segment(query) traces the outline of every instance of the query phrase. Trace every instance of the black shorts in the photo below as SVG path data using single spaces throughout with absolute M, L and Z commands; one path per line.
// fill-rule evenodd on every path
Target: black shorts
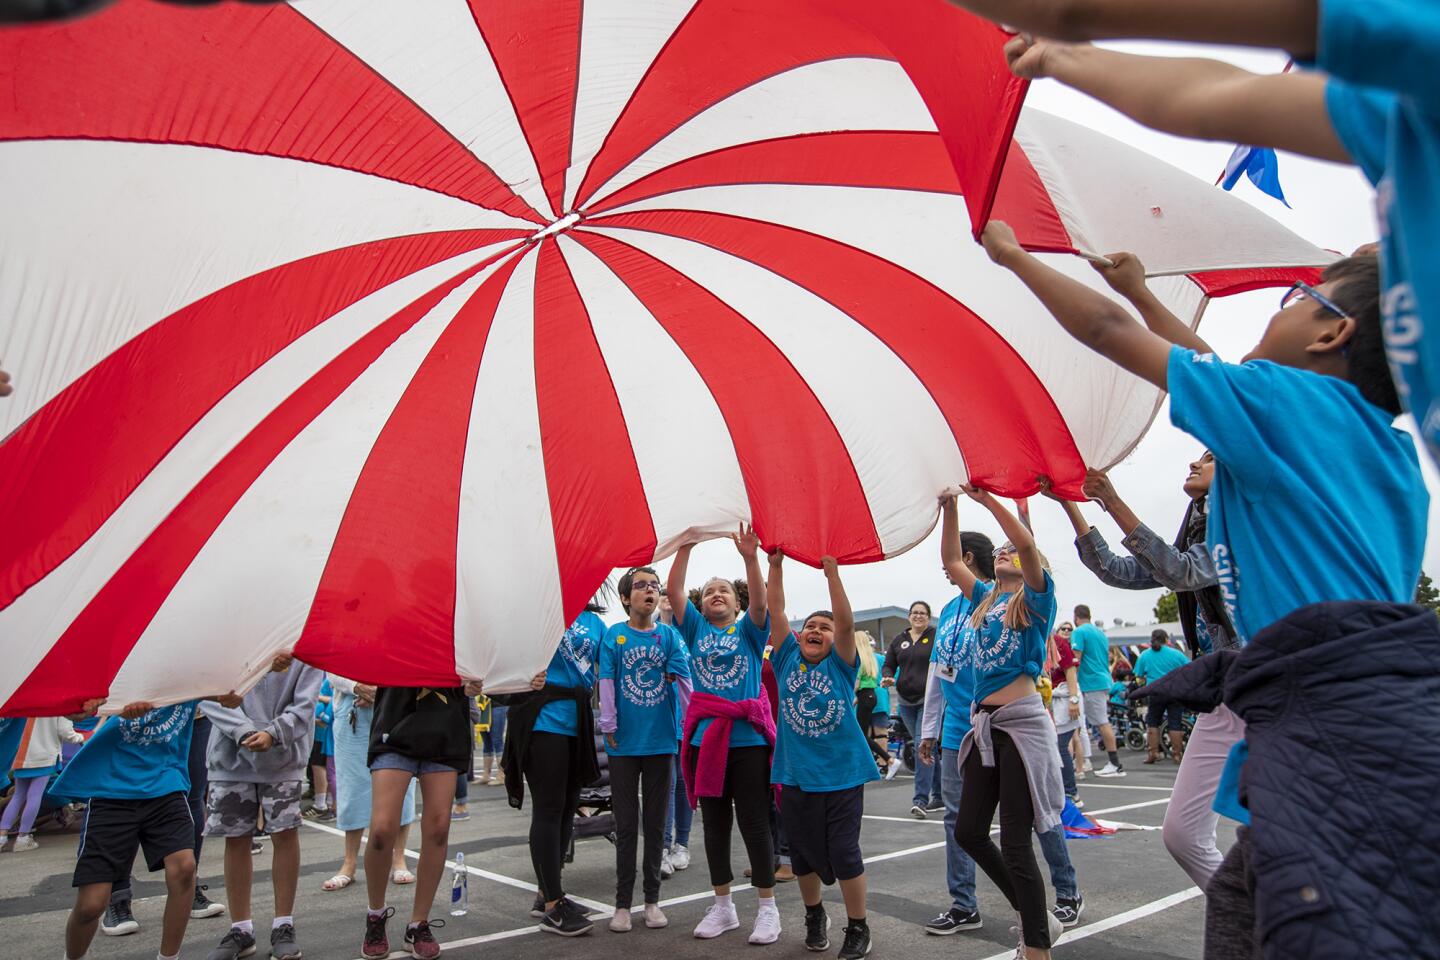
M 781 822 L 789 847 L 793 871 L 798 877 L 815 872 L 825 884 L 832 884 L 837 880 L 849 880 L 863 875 L 864 869 L 859 840 L 863 811 L 864 785 L 836 791 L 810 792 L 786 784 L 781 790 Z
M 143 848 L 147 868 L 152 872 L 162 870 L 166 856 L 181 850 L 195 850 L 195 828 L 186 794 L 178 792 L 157 798 L 134 800 L 96 798 L 90 801 L 86 813 L 72 886 L 78 887 L 96 883 L 114 883 L 128 876 L 137 848 Z
M 1166 728 L 1171 731 L 1183 731 L 1183 707 L 1179 702 L 1161 697 L 1152 696 L 1147 700 L 1146 726 L 1157 728 L 1161 726 L 1162 717 L 1166 719 Z
M 312 744 L 312 748 L 308 762 L 308 765 L 312 767 L 326 767 L 326 756 L 324 752 L 324 748 L 319 737 L 315 737 Z

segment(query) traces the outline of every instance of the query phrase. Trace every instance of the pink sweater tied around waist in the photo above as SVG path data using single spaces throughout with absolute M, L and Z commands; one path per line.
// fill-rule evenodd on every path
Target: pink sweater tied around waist
M 733 701 L 696 690 L 691 697 L 684 724 L 682 761 L 687 772 L 686 781 L 687 795 L 693 809 L 700 797 L 717 797 L 723 795 L 731 732 L 735 721 L 744 720 L 763 734 L 773 754 L 776 735 L 775 725 L 768 699 L 762 696 L 741 701 Z M 695 729 L 705 718 L 714 720 L 705 731 L 699 748 L 690 746 Z M 698 756 L 691 760 L 697 748 Z M 689 776 L 691 769 L 695 775 Z

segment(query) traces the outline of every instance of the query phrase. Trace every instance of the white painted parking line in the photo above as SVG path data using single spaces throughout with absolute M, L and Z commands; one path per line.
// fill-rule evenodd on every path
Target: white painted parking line
M 1187 889 L 1150 903 L 1069 931 L 1056 942 L 1055 946 L 1061 946 L 1093 936 L 1154 914 L 1203 895 L 1202 891 L 1197 887 L 1191 887 Z M 982 959 L 985 960 L 1013 960 L 1015 954 L 1013 950 L 1008 950 Z
M 1170 797 L 1095 810 L 1082 810 L 1082 812 L 1090 816 L 1116 812 L 1163 804 L 1170 802 Z M 862 815 L 864 819 L 916 824 L 921 825 L 929 824 L 943 826 L 943 820 L 921 820 L 913 818 L 876 815 Z
M 1107 789 L 1153 791 L 1157 791 L 1169 793 L 1173 792 L 1173 788 L 1119 784 L 1114 783 L 1096 784 L 1092 784 L 1087 782 L 1080 785 L 1084 789 Z

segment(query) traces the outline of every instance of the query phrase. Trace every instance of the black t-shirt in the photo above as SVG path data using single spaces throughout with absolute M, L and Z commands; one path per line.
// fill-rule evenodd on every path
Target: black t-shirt
M 368 753 L 369 762 L 384 753 L 393 753 L 417 760 L 427 760 L 448 765 L 463 773 L 469 769 L 473 744 L 469 701 L 462 687 L 382 687 L 377 690 Z

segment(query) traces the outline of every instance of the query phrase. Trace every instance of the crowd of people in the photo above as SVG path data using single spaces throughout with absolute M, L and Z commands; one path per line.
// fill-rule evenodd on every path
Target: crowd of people
M 984 248 L 1043 302 L 1065 333 L 1170 395 L 1171 421 L 1207 447 L 1183 481 L 1190 504 L 1172 541 L 1143 524 L 1100 471 L 1084 487 L 1117 524 L 1127 556 L 1116 555 L 1076 504 L 1062 501 L 1081 561 L 1111 587 L 1176 590 L 1185 655 L 1161 632 L 1132 664 L 1122 663 L 1083 605 L 1058 628 L 1054 578 L 1030 528 L 988 492 L 971 486 L 940 498 L 943 567 L 956 592 L 937 617 L 920 601 L 880 662 L 855 623 L 836 562 L 823 560 L 831 605 L 789 625 L 783 559 L 744 525 L 734 537 L 745 575 L 688 588 L 690 547 L 682 547 L 664 580 L 649 566 L 627 571 L 618 588 L 624 619 L 607 626 L 596 607 L 579 615 L 527 693 L 491 697 L 481 780 L 503 783 L 512 806 L 530 808 L 529 846 L 538 890 L 532 912 L 546 932 L 583 936 L 595 921 L 567 895 L 563 873 L 581 790 L 598 777 L 597 737 L 607 754 L 615 823 L 615 932 L 630 931 L 638 853 L 644 925 L 662 928 L 661 877 L 689 865 L 690 810 L 699 807 L 713 900 L 693 935 L 713 939 L 740 927 L 730 849 L 738 828 L 757 900 L 749 943 L 772 944 L 783 936 L 776 882 L 797 881 L 807 949 L 829 950 L 831 923 L 820 892 L 837 883 L 845 909 L 841 960 L 866 956 L 872 946 L 860 828 L 866 785 L 898 771 L 882 717 L 894 712 L 918 740 L 912 816 L 944 812 L 949 904 L 924 930 L 940 936 L 980 928 L 977 864 L 1017 916 L 1017 958 L 1041 959 L 1085 908 L 1060 822 L 1082 776 L 1125 777 L 1109 709 L 1123 676 L 1146 703 L 1147 761 L 1180 764 L 1162 833 L 1167 851 L 1206 894 L 1205 957 L 1440 956 L 1433 869 L 1413 851 L 1440 849 L 1440 826 L 1416 811 L 1440 775 L 1436 705 L 1440 622 L 1411 603 L 1419 577 L 1429 505 L 1414 444 L 1392 421 L 1408 407 L 1433 455 L 1440 447 L 1440 418 L 1422 324 L 1440 308 L 1436 191 L 1440 109 L 1426 56 L 1440 47 L 1440 17 L 1430 5 L 1339 0 L 954 0 L 958 5 L 1020 29 L 1005 51 L 1017 75 L 1055 78 L 1163 131 L 1286 149 L 1360 166 L 1379 189 L 1380 244 L 1328 265 L 1315 283 L 1294 283 L 1248 356 L 1227 362 L 1148 291 L 1138 258 L 1116 253 L 1096 269 L 1144 320 L 1030 255 L 1003 222 L 985 227 Z M 262 834 L 272 849 L 270 954 L 281 960 L 302 956 L 294 916 L 303 818 L 334 823 L 346 835 L 344 861 L 326 891 L 354 883 L 363 840 L 367 903 L 361 954 L 388 955 L 391 886 L 415 888 L 402 943 L 417 958 L 439 955 L 430 910 L 444 870 L 451 821 L 467 817 L 479 680 L 447 688 L 392 688 L 352 682 L 281 655 L 254 689 L 174 705 L 130 704 L 86 736 L 99 702 L 74 717 L 29 720 L 13 766 L 15 789 L 0 826 L 5 851 L 32 850 L 34 815 L 47 789 L 86 804 L 65 956 L 83 960 L 97 931 L 130 932 L 129 878 L 137 852 L 168 888 L 158 956 L 177 958 L 189 918 L 229 913 L 230 924 L 210 960 L 236 960 L 255 951 L 251 853 Z M 1211 61 L 1129 55 L 1082 42 L 1112 36 L 1279 46 L 1316 69 L 1263 77 Z M 194 884 L 204 836 L 224 838 L 224 907 Z M 1001 528 L 1004 543 L 960 528 L 958 499 Z M 1405 775 L 1371 755 L 1387 729 L 1405 748 Z M 1228 852 L 1216 840 L 1221 815 L 1241 823 Z M 408 870 L 403 850 L 418 829 L 418 869 Z M 1093 729 L 1106 758 L 1098 771 L 1087 759 Z M 1033 834 L 1050 871 L 1053 901 L 1038 867 Z M 314 776 L 313 807 L 301 806 L 307 770 Z M 1187 738 L 1183 712 L 1200 715 Z

